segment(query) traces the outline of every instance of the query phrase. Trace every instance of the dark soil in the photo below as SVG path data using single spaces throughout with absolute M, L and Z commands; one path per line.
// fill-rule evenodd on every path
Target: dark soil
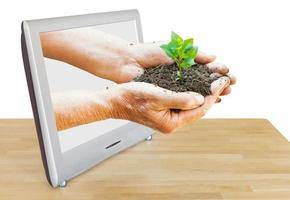
M 181 80 L 177 79 L 178 68 L 176 64 L 170 65 L 162 65 L 152 68 L 147 68 L 144 73 L 140 76 L 133 80 L 137 82 L 142 82 L 151 83 L 160 87 L 173 91 L 180 92 L 184 92 L 191 91 L 199 93 L 204 96 L 210 95 L 211 93 L 210 86 L 213 81 L 218 79 L 214 77 L 210 77 L 211 72 L 209 70 L 206 66 L 198 64 L 194 64 L 190 69 L 183 70 L 183 74 L 184 78 Z

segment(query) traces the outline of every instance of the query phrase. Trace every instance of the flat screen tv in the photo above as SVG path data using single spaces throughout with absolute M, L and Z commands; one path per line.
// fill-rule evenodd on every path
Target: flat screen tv
M 21 38 L 23 58 L 27 80 L 41 152 L 47 179 L 52 187 L 65 186 L 67 181 L 111 156 L 147 138 L 151 137 L 153 130 L 142 125 L 126 120 L 110 118 L 103 113 L 101 106 L 109 92 L 119 92 L 115 90 L 108 90 L 116 85 L 118 81 L 110 80 L 110 60 L 106 64 L 107 68 L 98 69 L 106 71 L 105 75 L 100 75 L 99 71 L 92 71 L 94 66 L 93 59 L 97 60 L 98 56 L 104 53 L 94 46 L 94 37 L 98 35 L 100 46 L 104 40 L 107 45 L 114 41 L 114 35 L 134 43 L 143 42 L 140 18 L 137 10 L 128 10 L 112 12 L 64 17 L 23 21 Z M 86 58 L 82 60 L 78 59 L 78 54 L 87 54 Z M 87 51 L 89 45 L 96 53 Z

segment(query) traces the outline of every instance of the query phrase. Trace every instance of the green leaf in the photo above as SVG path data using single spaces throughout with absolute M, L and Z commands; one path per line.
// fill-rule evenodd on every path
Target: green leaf
M 172 31 L 171 36 L 171 43 L 173 43 L 177 45 L 177 46 L 181 46 L 183 41 L 183 40 L 179 35 Z
M 182 48 L 180 48 L 184 51 L 187 49 L 191 48 L 192 46 L 193 48 L 193 39 L 192 38 L 184 40 L 184 42 L 182 44 Z
M 168 47 L 173 56 L 174 59 L 178 57 L 179 53 L 179 47 L 175 44 L 170 42 L 168 45 Z
M 198 52 L 198 48 L 196 46 L 192 46 L 187 48 L 186 48 L 183 53 L 183 58 L 191 58 L 195 59 L 195 56 L 196 58 Z
M 167 55 L 168 56 L 171 58 L 174 58 L 174 56 L 169 46 L 170 45 L 164 44 L 159 47 L 162 48 L 165 52 Z
M 198 53 L 198 47 L 196 46 L 194 46 L 192 52 L 190 54 L 190 58 L 191 56 L 194 60 L 195 59 Z
M 185 59 L 184 59 L 182 63 L 181 62 L 180 66 L 182 69 L 187 69 L 191 67 L 194 63 L 194 59 L 192 58 L 187 58 Z
M 196 57 L 197 53 L 198 50 L 196 46 L 193 46 L 193 38 L 188 39 L 184 40 L 183 44 L 182 45 L 182 49 L 181 47 L 180 53 L 182 56 L 182 58 L 192 58 L 194 59 Z

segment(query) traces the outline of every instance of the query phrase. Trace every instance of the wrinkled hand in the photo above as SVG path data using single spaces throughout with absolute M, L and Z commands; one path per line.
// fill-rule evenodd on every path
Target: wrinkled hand
M 192 122 L 204 116 L 209 109 L 216 101 L 219 96 L 230 83 L 230 79 L 227 77 L 222 77 L 212 83 L 211 87 L 212 95 L 205 97 L 197 93 L 191 92 L 173 92 L 147 83 L 135 82 L 120 84 L 111 89 L 116 91 L 111 91 L 110 94 L 114 94 L 108 101 L 111 112 L 110 117 L 113 118 L 130 120 L 150 127 L 165 133 L 169 133 L 184 125 Z
M 147 43 L 133 44 L 119 37 L 91 28 L 84 28 L 80 29 L 74 29 L 61 31 L 40 33 L 40 35 L 43 53 L 44 56 L 50 58 L 62 61 L 68 63 L 86 71 L 102 78 L 108 79 L 118 83 L 123 83 L 128 82 L 137 76 L 143 73 L 144 68 L 153 67 L 160 65 L 173 62 L 164 52 L 160 47 L 163 42 L 155 43 Z M 207 55 L 201 52 L 200 51 L 195 60 L 198 63 L 203 64 L 207 64 L 212 71 L 214 76 L 218 76 L 227 75 L 229 69 L 224 65 L 213 63 L 215 56 Z M 230 86 L 221 94 L 224 95 L 230 93 Z M 231 84 L 234 84 L 236 80 L 233 76 L 229 76 L 231 80 Z

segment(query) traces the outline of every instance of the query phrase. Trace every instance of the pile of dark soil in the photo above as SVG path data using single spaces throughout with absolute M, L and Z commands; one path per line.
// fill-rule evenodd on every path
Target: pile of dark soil
M 211 95 L 210 84 L 218 78 L 210 77 L 211 72 L 209 70 L 206 66 L 198 64 L 194 64 L 190 69 L 183 70 L 183 74 L 184 78 L 181 80 L 177 78 L 178 67 L 175 63 L 171 65 L 161 65 L 156 67 L 150 68 L 145 69 L 145 72 L 140 76 L 135 78 L 134 81 L 139 82 L 143 82 L 150 83 L 169 90 L 178 92 L 182 92 L 191 91 L 199 93 L 204 96 Z

